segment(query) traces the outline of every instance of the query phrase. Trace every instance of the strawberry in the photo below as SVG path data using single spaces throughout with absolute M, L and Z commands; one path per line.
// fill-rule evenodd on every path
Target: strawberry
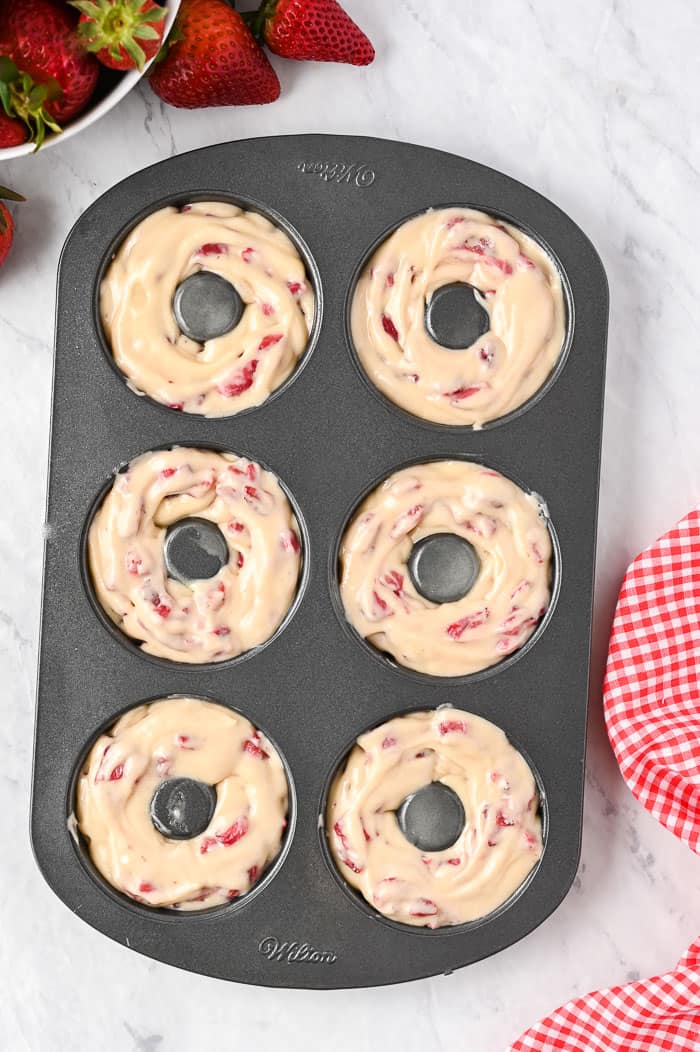
M 28 127 L 31 140 L 41 145 L 47 130 L 60 131 L 60 124 L 73 118 L 86 107 L 94 91 L 98 79 L 99 63 L 80 44 L 76 31 L 77 17 L 62 0 L 15 0 L 11 3 L 0 2 L 0 99 L 7 115 L 21 118 Z
M 145 62 L 154 56 L 160 48 L 165 26 L 166 8 L 157 5 L 155 0 L 68 0 L 80 13 L 78 36 L 88 51 L 94 53 L 99 61 L 107 67 L 118 70 L 143 69 Z
M 255 34 L 262 37 L 271 51 L 280 56 L 291 59 L 349 63 L 355 65 L 367 65 L 373 61 L 375 52 L 371 42 L 336 0 L 265 0 L 250 20 Z
M 149 76 L 151 87 L 169 105 L 186 108 L 269 103 L 277 99 L 280 91 L 279 81 L 267 57 L 238 13 L 222 0 L 183 0 L 163 59 L 152 66 Z
M 5 205 L 0 201 L 0 267 L 3 265 L 12 245 L 13 238 L 14 226 L 11 214 Z M 21 201 L 26 200 L 21 195 L 11 190 L 0 186 L 0 198 L 4 198 L 8 200 Z
M 10 117 L 5 113 L 3 109 L 0 109 L 0 149 L 11 147 L 24 143 L 28 137 L 28 130 L 22 121 L 16 118 Z

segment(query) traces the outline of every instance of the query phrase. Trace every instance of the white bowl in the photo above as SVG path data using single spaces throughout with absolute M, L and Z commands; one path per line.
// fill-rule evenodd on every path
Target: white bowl
M 109 88 L 95 104 L 89 104 L 89 108 L 69 123 L 62 133 L 48 136 L 41 148 L 43 151 L 77 134 L 94 123 L 120 102 L 139 81 L 155 60 L 155 56 L 146 63 L 143 71 L 134 70 L 122 73 L 106 70 L 105 77 L 113 73 L 116 81 L 113 87 Z M 29 142 L 17 146 L 0 149 L 0 160 L 12 159 L 32 153 L 36 146 Z M 168 9 L 164 37 L 169 33 L 180 5 L 180 0 L 163 0 Z

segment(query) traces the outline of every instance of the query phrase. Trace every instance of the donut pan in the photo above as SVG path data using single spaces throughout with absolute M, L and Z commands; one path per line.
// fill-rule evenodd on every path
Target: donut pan
M 574 880 L 580 856 L 591 618 L 608 302 L 606 277 L 597 254 L 582 231 L 550 201 L 509 177 L 460 157 L 412 145 L 359 137 L 307 135 L 261 138 L 214 146 L 173 158 L 133 175 L 104 194 L 79 218 L 63 249 L 58 279 L 52 431 L 31 825 L 35 857 L 49 886 L 79 918 L 132 950 L 189 970 L 235 981 L 280 987 L 331 988 L 374 986 L 446 973 L 506 948 L 541 924 L 561 902 Z M 299 601 L 275 638 L 244 659 L 207 666 L 178 665 L 146 656 L 125 642 L 96 610 L 87 590 L 83 538 L 91 510 L 115 469 L 144 451 L 175 444 L 232 450 L 270 467 L 284 483 L 300 514 L 304 561 Z M 447 704 L 478 714 L 500 726 L 531 763 L 540 787 L 545 846 L 541 861 L 524 887 L 496 913 L 469 925 L 431 930 L 398 925 L 375 913 L 346 886 L 331 861 L 319 818 L 332 774 L 358 734 L 398 714 Z M 395 667 L 361 641 L 343 620 L 337 588 L 336 559 L 341 530 L 357 501 L 383 477 L 411 461 L 460 457 L 487 464 L 543 497 L 549 511 L 555 557 L 552 604 L 537 632 L 520 652 L 484 673 L 460 679 L 432 678 Z M 504 218 L 539 239 L 559 265 L 567 299 L 568 331 L 564 357 L 543 390 L 523 409 L 480 430 L 423 423 L 389 404 L 363 378 L 348 338 L 347 305 L 357 274 L 372 248 L 397 224 L 429 207 L 468 206 Z M 237 416 L 209 419 L 175 412 L 131 391 L 107 355 L 96 312 L 97 286 L 113 251 L 137 220 L 163 204 L 220 198 L 257 210 L 281 224 L 298 244 L 315 288 L 317 312 L 311 347 L 291 380 L 266 404 Z M 252 893 L 225 907 L 200 913 L 153 910 L 114 893 L 97 875 L 70 821 L 75 776 L 91 742 L 126 709 L 143 701 L 178 694 L 211 698 L 241 711 L 276 743 L 287 765 L 292 805 L 283 853 Z

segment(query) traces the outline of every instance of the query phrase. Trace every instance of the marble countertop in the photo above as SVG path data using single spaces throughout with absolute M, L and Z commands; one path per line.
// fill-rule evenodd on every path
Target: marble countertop
M 696 857 L 641 809 L 624 785 L 607 742 L 602 721 L 600 683 L 610 618 L 622 573 L 631 557 L 700 499 L 698 305 L 700 158 L 700 89 L 695 62 L 682 46 L 700 33 L 700 10 L 680 0 L 662 6 L 647 0 L 591 0 L 586 5 L 513 0 L 477 7 L 450 2 L 347 0 L 347 6 L 373 39 L 379 58 L 367 70 L 276 61 L 283 99 L 270 107 L 189 112 L 165 108 L 144 86 L 95 126 L 50 151 L 0 166 L 0 181 L 25 192 L 29 202 L 17 210 L 17 243 L 0 277 L 0 346 L 5 357 L 0 453 L 8 500 L 0 517 L 0 789 L 0 842 L 5 845 L 0 870 L 0 1044 L 14 1052 L 67 1048 L 180 1052 L 215 1047 L 229 1050 L 331 1047 L 340 1052 L 366 1052 L 400 1044 L 403 1052 L 500 1051 L 529 1024 L 573 994 L 671 968 L 699 929 L 700 865 Z M 33 863 L 27 833 L 52 363 L 53 289 L 61 245 L 74 220 L 106 187 L 142 167 L 193 147 L 260 134 L 316 131 L 358 133 L 408 140 L 472 157 L 528 183 L 553 199 L 589 234 L 603 258 L 612 291 L 583 853 L 576 884 L 560 908 L 531 936 L 497 956 L 446 977 L 391 988 L 333 993 L 278 992 L 232 985 L 177 971 L 131 952 L 89 929 L 51 894 Z

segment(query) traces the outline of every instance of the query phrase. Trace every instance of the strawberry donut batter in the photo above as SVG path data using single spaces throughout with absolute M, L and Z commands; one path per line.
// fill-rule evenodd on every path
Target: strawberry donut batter
M 166 207 L 148 216 L 127 237 L 110 266 L 100 288 L 100 314 L 115 361 L 133 389 L 177 410 L 209 416 L 227 416 L 260 404 L 288 378 L 306 348 L 314 312 L 314 297 L 302 260 L 289 237 L 261 215 L 224 202 L 197 202 L 180 208 Z M 173 311 L 173 300 L 179 284 L 201 270 L 211 271 L 234 286 L 245 306 L 238 324 L 226 334 L 200 344 L 181 333 Z
M 169 450 L 145 453 L 131 461 L 126 470 L 116 475 L 112 488 L 95 514 L 88 532 L 89 566 L 96 596 L 110 618 L 131 638 L 139 641 L 144 652 L 180 662 L 198 663 L 230 659 L 265 642 L 274 634 L 292 605 L 302 564 L 298 525 L 289 502 L 276 477 L 257 464 L 237 455 L 208 450 L 176 447 Z M 184 583 L 167 575 L 164 553 L 167 526 L 192 516 L 217 524 L 228 548 L 228 562 L 211 578 Z
M 424 213 L 399 226 L 376 251 L 358 282 L 351 307 L 351 330 L 356 351 L 368 377 L 393 403 L 421 418 L 443 424 L 480 426 L 520 407 L 542 386 L 562 353 L 565 330 L 565 308 L 560 277 L 554 263 L 533 239 L 509 224 L 470 209 L 452 208 Z M 425 329 L 426 306 L 437 289 L 456 282 L 470 285 L 488 316 L 489 330 L 463 350 L 446 349 L 434 341 Z
M 550 602 L 551 541 L 540 503 L 502 475 L 475 462 L 448 460 L 414 465 L 395 472 L 366 498 L 343 535 L 340 552 L 341 575 L 340 590 L 346 616 L 357 632 L 380 650 L 388 652 L 403 666 L 435 676 L 464 676 L 487 668 L 520 648 L 531 635 Z M 480 563 L 475 581 L 463 597 L 452 602 L 434 603 L 420 595 L 411 580 L 407 566 L 413 545 L 432 534 L 453 533 L 471 543 Z
M 94 744 L 86 760 L 77 785 L 77 828 L 86 840 L 93 863 L 111 886 L 140 902 L 155 907 L 196 910 L 226 903 L 248 892 L 279 851 L 287 815 L 287 783 L 282 762 L 271 744 L 244 717 L 218 704 L 192 698 L 172 698 L 149 703 L 128 712 Z M 216 802 L 213 816 L 204 832 L 190 839 L 170 839 L 158 832 L 151 818 L 151 799 L 160 784 L 175 777 L 197 780 L 215 788 Z
M 361 736 L 331 788 L 326 817 L 330 850 L 343 876 L 379 912 L 405 924 L 435 928 L 477 920 L 499 907 L 518 889 L 541 857 L 543 846 L 536 785 L 531 769 L 497 726 L 477 716 L 447 707 L 398 717 Z M 460 798 L 466 822 L 456 841 L 444 850 L 426 852 L 413 845 L 402 832 L 396 814 L 404 800 L 418 790 L 435 782 L 448 786 Z

